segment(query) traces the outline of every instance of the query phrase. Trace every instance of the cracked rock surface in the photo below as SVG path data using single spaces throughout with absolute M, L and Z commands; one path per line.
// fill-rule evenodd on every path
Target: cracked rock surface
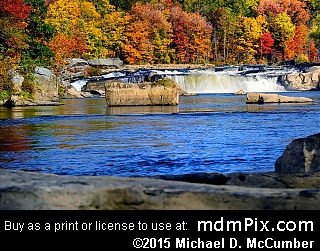
M 194 210 L 220 210 L 229 209 L 236 210 L 249 209 L 256 210 L 261 209 L 294 210 L 311 209 L 320 209 L 320 173 L 306 174 L 280 174 L 275 172 L 254 174 L 235 173 L 226 175 L 215 173 L 203 173 L 173 176 L 137 177 L 93 176 L 62 176 L 0 169 L 0 209 L 5 210 L 121 210 L 150 210 L 169 210 L 173 209 Z

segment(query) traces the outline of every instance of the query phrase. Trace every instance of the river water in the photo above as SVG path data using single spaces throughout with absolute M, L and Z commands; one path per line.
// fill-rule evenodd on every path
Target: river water
M 10 108 L 0 107 L 0 166 L 5 169 L 22 170 L 63 175 L 81 175 L 144 176 L 209 172 L 229 173 L 234 172 L 258 172 L 273 171 L 276 159 L 281 156 L 286 146 L 294 139 L 319 133 L 320 117 L 320 92 L 286 92 L 282 90 L 280 94 L 313 98 L 314 102 L 306 104 L 245 104 L 246 96 L 221 91 L 206 93 L 202 90 L 193 96 L 180 96 L 179 106 L 129 107 L 107 107 L 105 99 L 101 97 L 81 99 L 69 99 L 61 100 L 62 106 L 18 107 Z

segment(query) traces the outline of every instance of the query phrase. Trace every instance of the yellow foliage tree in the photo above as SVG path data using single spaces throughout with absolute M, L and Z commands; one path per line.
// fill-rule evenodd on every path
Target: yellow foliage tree
M 72 35 L 72 33 L 78 24 L 80 16 L 80 9 L 78 4 L 77 1 L 73 0 L 56 0 L 56 1 L 49 5 L 45 22 L 51 25 L 55 28 L 57 32 L 60 32 L 67 35 Z

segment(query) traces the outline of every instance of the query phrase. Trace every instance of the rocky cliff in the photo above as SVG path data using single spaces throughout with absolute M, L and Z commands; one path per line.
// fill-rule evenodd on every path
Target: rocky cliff
M 279 76 L 278 81 L 280 84 L 284 86 L 287 91 L 301 91 L 316 90 L 320 90 L 320 66 L 314 66 L 307 68 L 304 72 L 298 73 L 293 73 Z

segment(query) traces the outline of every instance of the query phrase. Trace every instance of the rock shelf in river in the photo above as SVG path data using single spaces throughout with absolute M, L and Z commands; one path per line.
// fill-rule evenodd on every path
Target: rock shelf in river
M 130 83 L 130 84 L 117 81 L 113 82 L 109 82 L 105 84 L 105 89 L 106 101 L 108 106 L 135 106 L 172 105 L 178 105 L 179 101 L 179 88 L 177 84 L 173 81 L 169 79 L 161 79 L 155 82 Z
M 309 98 L 303 97 L 294 97 L 281 95 L 277 94 L 256 93 L 250 92 L 252 93 L 247 93 L 247 97 L 246 102 L 247 104 L 258 103 L 256 104 L 273 103 L 304 103 L 313 102 L 313 100 Z

